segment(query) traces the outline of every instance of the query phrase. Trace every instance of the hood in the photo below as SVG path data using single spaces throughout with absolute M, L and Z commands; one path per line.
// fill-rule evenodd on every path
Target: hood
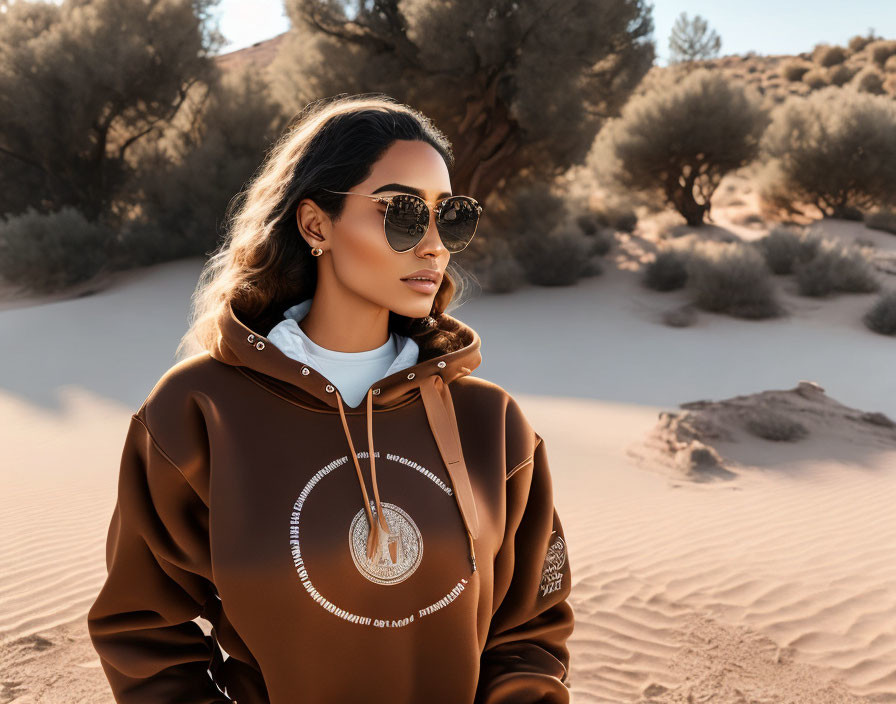
M 309 340 L 299 325 L 309 312 L 312 304 L 313 299 L 309 298 L 283 311 L 284 318 L 271 329 L 267 335 L 268 340 L 274 342 L 276 346 L 290 357 L 306 364 L 312 364 L 312 351 L 314 351 L 314 342 Z M 392 332 L 390 342 L 394 342 L 397 353 L 384 375 L 388 376 L 418 362 L 420 348 L 413 338 Z M 308 349 L 309 341 L 313 349 Z
M 308 407 L 326 412 L 338 409 L 349 451 L 355 465 L 368 522 L 367 554 L 370 559 L 379 551 L 387 551 L 393 563 L 397 561 L 396 544 L 382 509 L 376 478 L 374 447 L 374 418 L 376 410 L 388 408 L 420 398 L 432 433 L 452 483 L 452 491 L 468 535 L 472 570 L 476 570 L 473 540 L 479 536 L 479 519 L 460 440 L 450 386 L 452 382 L 469 374 L 481 364 L 481 339 L 474 329 L 446 313 L 436 318 L 433 326 L 409 338 L 418 348 L 417 362 L 386 375 L 372 384 L 368 390 L 363 410 L 346 410 L 338 390 L 321 372 L 308 363 L 290 358 L 266 337 L 275 325 L 283 320 L 283 315 L 273 311 L 254 317 L 245 314 L 228 302 L 218 319 L 219 337 L 209 350 L 210 356 L 220 362 L 249 370 L 274 392 L 287 393 Z M 365 413 L 367 420 L 367 444 L 374 503 L 372 507 L 346 418 L 352 413 Z M 411 350 L 406 342 L 401 350 Z

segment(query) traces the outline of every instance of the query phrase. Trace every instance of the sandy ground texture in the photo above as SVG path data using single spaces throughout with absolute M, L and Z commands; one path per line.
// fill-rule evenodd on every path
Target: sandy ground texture
M 663 312 L 683 303 L 682 295 L 641 289 L 630 265 L 651 242 L 635 236 L 622 243 L 604 274 L 563 289 L 526 288 L 508 296 L 482 296 L 452 311 L 482 334 L 484 362 L 475 374 L 501 384 L 517 397 L 548 447 L 559 510 L 569 544 L 577 625 L 571 641 L 573 700 L 578 704 L 597 702 L 761 704 L 896 702 L 896 434 L 888 419 L 896 419 L 895 341 L 866 331 L 858 319 L 875 297 L 866 294 L 818 301 L 783 293 L 791 316 L 754 323 L 701 313 L 689 329 L 661 325 Z M 171 362 L 201 263 L 193 259 L 128 273 L 95 295 L 34 305 L 20 301 L 0 311 L 0 426 L 3 430 L 0 506 L 0 703 L 112 702 L 83 620 L 105 577 L 104 540 L 114 501 L 119 455 L 130 415 Z M 843 236 L 878 238 L 885 250 L 896 237 L 871 232 L 854 223 L 833 223 Z

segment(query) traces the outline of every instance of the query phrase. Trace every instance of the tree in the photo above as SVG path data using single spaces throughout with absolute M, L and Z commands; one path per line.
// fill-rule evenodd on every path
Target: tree
M 590 159 L 600 180 L 607 180 L 661 199 L 671 205 L 693 226 L 700 225 L 711 208 L 712 195 L 725 174 L 754 160 L 758 154 L 760 140 L 769 119 L 755 90 L 740 82 L 730 80 L 719 73 L 701 67 L 681 80 L 672 71 L 648 91 L 629 102 L 619 116 L 600 132 Z
M 825 217 L 857 219 L 863 210 L 896 206 L 896 104 L 891 98 L 861 92 L 852 87 L 829 86 L 805 97 L 792 97 L 775 110 L 772 121 L 761 142 L 763 170 L 760 176 L 760 194 L 768 210 L 805 214 L 798 205 L 811 204 Z
M 180 110 L 192 85 L 209 79 L 214 69 L 211 55 L 223 42 L 223 36 L 206 26 L 209 8 L 219 0 L 191 0 L 124 2 L 117 0 L 66 0 L 59 5 L 47 2 L 10 3 L 0 17 L 0 213 L 23 213 L 30 205 L 36 212 L 51 213 L 71 204 L 91 222 L 108 213 L 117 194 L 134 172 L 128 156 L 134 145 L 170 121 Z
M 670 63 L 688 63 L 699 60 L 706 60 L 717 56 L 721 46 L 721 39 L 715 31 L 709 28 L 708 21 L 697 14 L 693 19 L 688 19 L 687 13 L 682 12 L 677 18 L 669 37 Z
M 550 180 L 584 158 L 601 124 L 619 110 L 654 60 L 650 8 L 641 0 L 559 0 L 550 4 L 501 0 L 448 0 L 434 4 L 425 0 L 396 0 L 358 1 L 348 13 L 347 4 L 323 0 L 285 0 L 294 28 L 272 67 L 276 98 L 294 111 L 313 99 L 340 93 L 383 92 L 428 114 L 454 143 L 456 163 L 451 183 L 457 192 L 468 193 L 481 200 L 513 183 Z

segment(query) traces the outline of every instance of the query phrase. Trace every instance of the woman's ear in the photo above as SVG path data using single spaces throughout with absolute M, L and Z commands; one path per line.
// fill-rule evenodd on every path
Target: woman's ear
M 305 240 L 309 247 L 316 247 L 327 240 L 324 232 L 326 225 L 326 216 L 322 213 L 317 205 L 311 199 L 303 199 L 296 208 L 296 217 L 297 227 L 300 234 Z

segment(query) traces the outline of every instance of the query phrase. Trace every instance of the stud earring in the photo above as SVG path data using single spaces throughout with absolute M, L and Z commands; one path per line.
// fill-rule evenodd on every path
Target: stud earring
M 319 248 L 312 248 L 310 253 L 314 256 L 319 256 L 323 253 L 323 249 L 318 247 Z

